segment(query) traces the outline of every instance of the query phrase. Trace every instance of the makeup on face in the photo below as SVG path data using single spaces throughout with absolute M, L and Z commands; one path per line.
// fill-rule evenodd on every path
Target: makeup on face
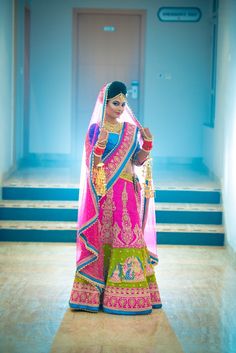
M 126 103 L 126 99 L 122 97 L 124 96 L 119 96 L 112 99 L 110 99 L 107 104 L 106 114 L 111 118 L 116 118 L 122 114 L 124 110 Z

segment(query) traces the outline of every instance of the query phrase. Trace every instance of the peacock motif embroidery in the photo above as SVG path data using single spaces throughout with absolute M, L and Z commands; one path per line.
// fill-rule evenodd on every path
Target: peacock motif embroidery
M 117 264 L 114 269 L 110 277 L 110 281 L 118 283 L 119 282 L 138 282 L 143 281 L 145 280 L 144 271 L 141 260 L 136 256 L 132 256 L 127 258 L 123 264 L 121 263 Z

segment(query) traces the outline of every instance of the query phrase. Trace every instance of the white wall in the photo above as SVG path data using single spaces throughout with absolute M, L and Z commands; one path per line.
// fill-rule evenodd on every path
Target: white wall
M 223 202 L 224 206 L 224 219 L 226 231 L 226 239 L 230 246 L 236 251 L 236 219 L 235 215 L 236 209 L 236 40 L 236 0 L 220 0 L 219 13 L 218 53 L 217 68 L 216 115 L 214 129 L 205 128 L 204 137 L 204 160 L 208 167 L 218 176 L 221 181 Z
M 149 10 L 149 23 L 147 35 L 146 69 L 145 116 L 146 125 L 151 127 L 156 138 L 157 144 L 156 155 L 163 157 L 178 157 L 180 161 L 185 158 L 202 157 L 202 143 L 203 139 L 202 132 L 202 127 L 205 120 L 209 113 L 209 95 L 210 51 L 211 46 L 210 39 L 209 12 L 207 1 L 156 1 Z M 200 22 L 196 23 L 162 23 L 157 21 L 156 16 L 156 12 L 157 8 L 162 6 L 176 6 L 199 7 L 202 12 L 202 18 Z M 171 80 L 159 79 L 159 73 L 171 75 Z
M 150 127 L 154 135 L 156 143 L 153 155 L 165 158 L 170 157 L 183 159 L 188 158 L 202 157 L 203 123 L 209 112 L 209 74 L 210 40 L 209 2 L 204 0 L 178 0 L 174 1 L 148 0 L 129 0 L 111 1 L 105 0 L 97 1 L 69 0 L 45 1 L 32 0 L 31 65 L 30 138 L 30 152 L 38 154 L 70 154 L 71 136 L 72 108 L 71 104 L 72 84 L 72 9 L 76 7 L 95 8 L 112 8 L 143 9 L 147 10 L 145 65 L 144 121 L 146 126 Z M 199 7 L 202 12 L 202 20 L 197 23 L 161 23 L 157 17 L 157 12 L 160 6 L 190 6 Z M 160 74 L 171 74 L 171 80 L 158 78 Z
M 13 29 L 12 28 L 12 20 L 13 8 L 12 1 L 8 0 L 0 0 L 0 187 L 4 176 L 12 166 L 13 162 L 13 108 L 14 110 L 13 101 L 13 79 L 12 40 Z

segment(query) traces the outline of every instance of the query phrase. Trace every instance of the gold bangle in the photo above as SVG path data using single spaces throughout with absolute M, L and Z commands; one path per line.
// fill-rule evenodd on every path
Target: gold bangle
M 98 143 L 96 143 L 95 146 L 96 147 L 100 148 L 105 150 L 106 146 L 107 145 L 101 145 Z
M 100 141 L 98 139 L 96 143 L 100 145 L 101 146 L 106 146 L 107 142 L 107 140 L 104 140 Z
M 153 138 L 149 138 L 145 136 L 146 137 L 142 139 L 145 141 L 149 141 L 147 142 L 153 141 Z
M 148 137 L 145 133 L 143 130 L 143 132 L 144 138 L 142 135 L 143 140 L 150 141 L 154 140 L 153 139 L 152 137 Z

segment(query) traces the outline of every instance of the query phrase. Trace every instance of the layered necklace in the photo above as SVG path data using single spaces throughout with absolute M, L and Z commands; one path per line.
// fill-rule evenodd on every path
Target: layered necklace
M 121 132 L 122 126 L 123 124 L 120 122 L 111 123 L 111 122 L 105 120 L 104 123 L 104 127 L 108 132 L 119 133 Z

